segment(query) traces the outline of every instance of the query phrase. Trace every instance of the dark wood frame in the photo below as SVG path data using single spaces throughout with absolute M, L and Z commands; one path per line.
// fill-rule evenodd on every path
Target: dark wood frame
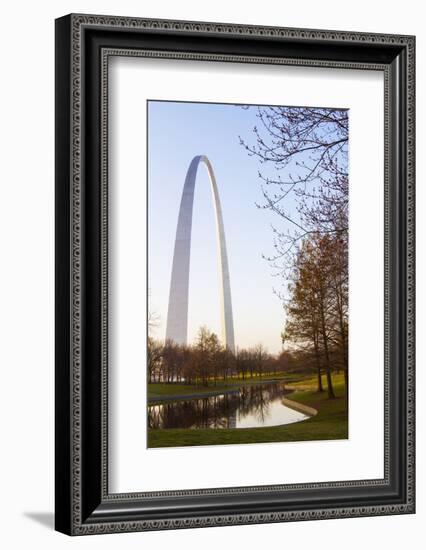
M 56 20 L 56 447 L 56 529 L 71 535 L 344 517 L 414 513 L 414 80 L 414 37 L 194 22 L 138 19 L 104 16 L 70 15 Z M 107 480 L 107 177 L 107 126 L 108 110 L 107 81 L 108 59 L 110 55 L 122 55 L 255 63 L 273 63 L 383 71 L 385 79 L 385 319 L 385 432 L 384 436 L 385 464 L 383 479 L 339 482 L 147 493 L 109 494 Z

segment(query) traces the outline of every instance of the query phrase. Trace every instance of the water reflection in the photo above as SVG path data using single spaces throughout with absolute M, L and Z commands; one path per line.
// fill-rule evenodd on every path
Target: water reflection
M 286 393 L 283 384 L 279 383 L 243 387 L 231 393 L 196 399 L 149 405 L 148 410 L 148 429 L 173 428 L 191 428 L 195 429 L 206 428 L 246 428 L 287 424 L 305 420 L 308 416 L 283 404 L 282 399 Z

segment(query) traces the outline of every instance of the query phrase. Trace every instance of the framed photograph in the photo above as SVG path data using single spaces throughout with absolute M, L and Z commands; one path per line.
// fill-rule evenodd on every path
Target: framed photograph
M 405 36 L 72 14 L 56 21 L 56 530 L 73 535 L 414 513 L 414 226 L 415 38 Z

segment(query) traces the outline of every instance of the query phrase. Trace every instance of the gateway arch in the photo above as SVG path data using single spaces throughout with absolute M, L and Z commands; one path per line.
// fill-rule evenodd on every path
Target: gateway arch
M 166 333 L 166 340 L 171 340 L 183 344 L 187 344 L 189 277 L 192 222 L 194 193 L 197 171 L 200 164 L 204 163 L 208 172 L 215 209 L 218 252 L 218 265 L 220 277 L 220 295 L 222 344 L 231 351 L 235 351 L 233 319 L 229 270 L 224 227 L 219 194 L 214 173 L 209 159 L 204 154 L 193 158 L 187 172 L 183 189 L 176 233 L 170 289 Z

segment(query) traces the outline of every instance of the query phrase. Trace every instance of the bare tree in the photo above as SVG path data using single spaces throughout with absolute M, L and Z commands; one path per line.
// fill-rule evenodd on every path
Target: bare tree
M 252 351 L 254 364 L 258 375 L 261 378 L 267 361 L 269 357 L 269 355 L 267 351 L 263 345 L 259 342 Z
M 160 342 L 155 340 L 149 336 L 147 342 L 147 360 L 148 380 L 151 384 L 151 382 L 160 381 L 160 376 L 161 366 L 163 347 Z
M 159 327 L 160 323 L 160 316 L 157 312 L 152 310 L 151 303 L 151 294 L 149 289 L 148 291 L 148 306 L 147 317 L 148 335 L 152 336 L 153 332 L 155 332 L 155 329 Z
M 240 142 L 250 155 L 258 158 L 262 167 L 259 176 L 262 182 L 263 203 L 256 205 L 260 208 L 269 210 L 277 214 L 283 223 L 272 227 L 274 238 L 274 253 L 266 257 L 274 268 L 281 270 L 287 266 L 287 261 L 296 244 L 303 238 L 311 233 L 334 234 L 348 233 L 348 111 L 343 109 L 299 107 L 257 107 L 258 125 L 254 127 L 255 143 L 250 143 L 240 137 Z

